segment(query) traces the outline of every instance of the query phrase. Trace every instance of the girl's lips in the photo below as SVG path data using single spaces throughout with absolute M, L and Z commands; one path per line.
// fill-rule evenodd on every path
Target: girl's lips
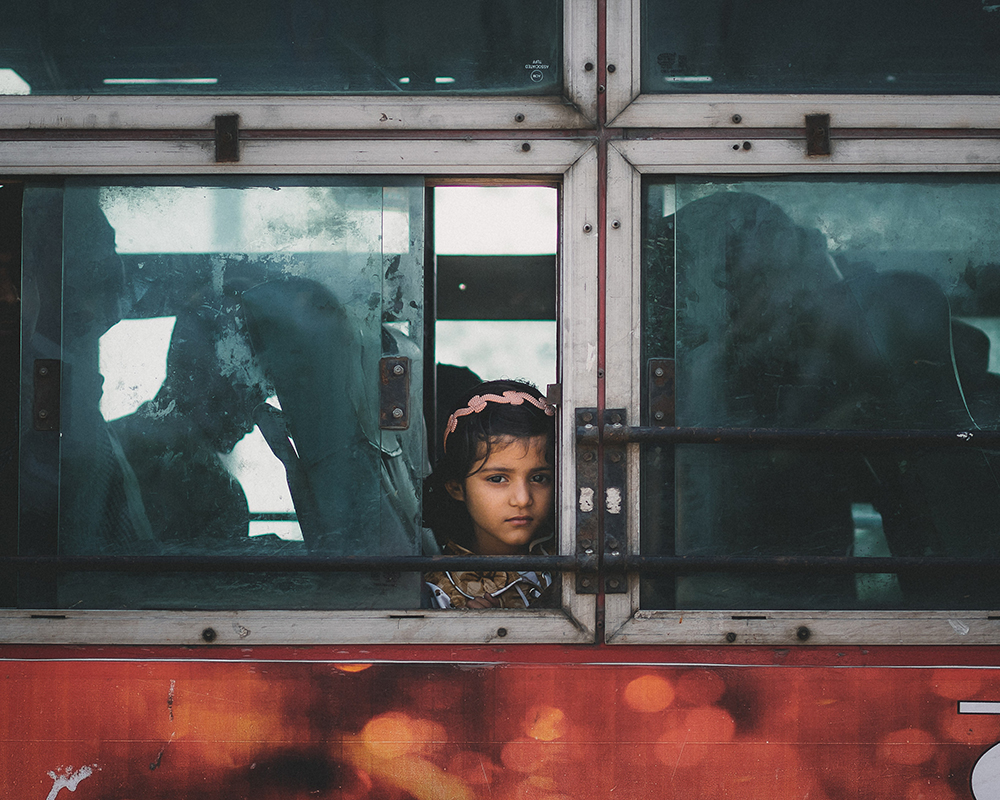
M 509 518 L 505 521 L 514 525 L 525 525 L 529 524 L 533 521 L 533 517 L 527 516 L 521 516 Z

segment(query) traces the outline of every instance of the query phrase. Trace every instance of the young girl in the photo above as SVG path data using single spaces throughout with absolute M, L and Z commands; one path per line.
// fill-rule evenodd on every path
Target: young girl
M 532 385 L 514 381 L 494 381 L 481 384 L 464 395 L 447 421 L 440 456 L 425 493 L 425 518 L 447 555 L 483 555 L 548 554 L 553 540 L 552 516 L 554 500 L 554 409 Z M 434 608 L 522 608 L 544 604 L 552 586 L 552 575 L 541 571 L 458 571 L 440 570 L 425 575 Z

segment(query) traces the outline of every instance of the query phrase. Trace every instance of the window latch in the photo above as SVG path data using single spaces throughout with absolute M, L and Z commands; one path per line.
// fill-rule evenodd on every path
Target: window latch
M 831 156 L 830 119 L 830 114 L 806 114 L 805 119 L 807 156 Z
M 239 133 L 239 116 L 235 114 L 228 115 L 218 115 L 214 116 L 215 134 L 215 159 L 217 163 L 240 162 Z
M 380 400 L 379 423 L 381 430 L 406 430 L 410 426 L 409 411 L 410 361 L 408 357 L 383 357 L 380 361 Z
M 33 421 L 35 430 L 42 431 L 59 431 L 60 420 L 61 361 L 53 359 L 37 359 L 34 363 Z

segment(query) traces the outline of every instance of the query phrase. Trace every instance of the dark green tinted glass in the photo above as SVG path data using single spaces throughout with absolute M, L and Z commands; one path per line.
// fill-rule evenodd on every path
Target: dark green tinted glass
M 23 274 L 19 548 L 21 555 L 227 557 L 254 556 L 407 556 L 421 552 L 419 488 L 426 459 L 420 412 L 422 361 L 423 180 L 279 179 L 264 181 L 68 181 L 61 185 L 28 184 L 23 191 Z M 263 573 L 204 574 L 183 571 L 144 575 L 96 572 L 22 576 L 18 605 L 93 608 L 347 608 L 414 607 L 419 604 L 419 575 Z M 408 368 L 411 425 L 398 431 L 380 421 L 381 360 Z
M 700 92 L 725 93 L 927 93 L 997 94 L 1000 90 L 1000 5 L 992 0 L 849 0 L 822 3 L 814 0 L 644 0 L 642 19 L 642 91 L 657 93 Z
M 317 0 L 251 0 L 216 3 L 186 1 L 156 4 L 129 0 L 45 0 L 29 3 L 2 0 L 0 10 L 0 93 L 63 94 L 209 94 L 498 93 L 559 94 L 562 83 L 562 3 L 558 0 L 394 0 L 321 2 Z
M 1000 181 L 991 178 L 849 178 L 721 181 L 686 177 L 645 186 L 644 326 L 647 390 L 656 397 L 656 367 L 674 376 L 675 416 L 669 420 L 651 400 L 645 423 L 706 428 L 777 429 L 806 434 L 830 430 L 973 432 L 1000 428 L 1000 238 L 994 221 L 1000 213 Z M 644 449 L 642 550 L 645 554 L 731 557 L 830 556 L 925 556 L 933 558 L 992 558 L 1000 542 L 1000 465 L 996 451 L 940 447 L 914 441 L 879 447 L 861 437 L 851 449 L 693 444 Z M 697 575 L 644 581 L 646 607 L 713 608 L 992 608 L 1000 604 L 1000 585 L 992 575 L 943 572 L 890 575 L 778 573 Z

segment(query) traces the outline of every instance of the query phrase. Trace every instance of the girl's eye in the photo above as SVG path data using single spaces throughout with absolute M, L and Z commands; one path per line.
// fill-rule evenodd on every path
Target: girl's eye
M 501 483 L 505 481 L 505 477 L 502 475 L 493 475 L 486 478 L 487 481 L 493 483 Z
M 536 483 L 547 484 L 551 482 L 552 476 L 548 474 L 544 473 L 540 473 L 532 476 L 531 480 Z

